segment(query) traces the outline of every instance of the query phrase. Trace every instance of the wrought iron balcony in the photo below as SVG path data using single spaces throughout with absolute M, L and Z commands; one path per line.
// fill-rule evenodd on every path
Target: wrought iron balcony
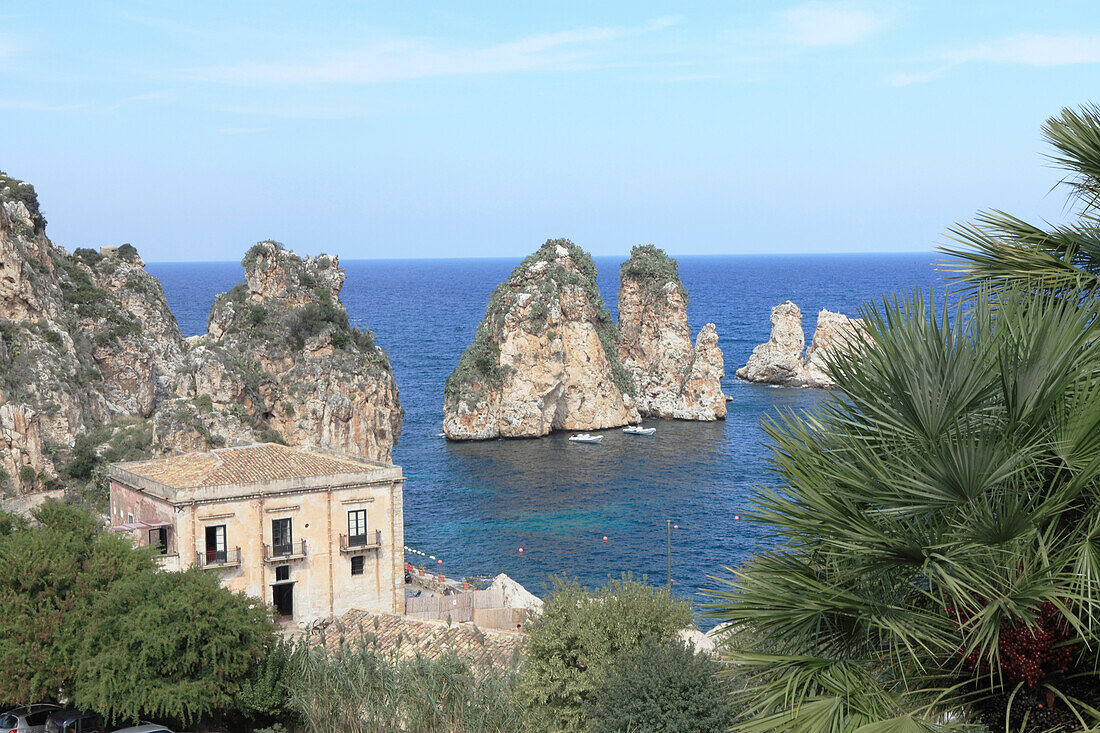
M 340 553 L 354 553 L 364 551 L 381 549 L 382 545 L 382 534 L 381 530 L 377 530 L 373 533 L 369 533 L 358 535 L 340 535 Z
M 303 539 L 296 542 L 276 544 L 264 544 L 264 563 L 279 562 L 288 560 L 301 559 L 306 556 L 306 541 Z
M 234 567 L 242 565 L 241 547 L 236 547 L 224 550 L 219 550 L 211 549 L 204 552 L 200 551 L 196 552 L 196 564 L 204 569 L 211 568 Z

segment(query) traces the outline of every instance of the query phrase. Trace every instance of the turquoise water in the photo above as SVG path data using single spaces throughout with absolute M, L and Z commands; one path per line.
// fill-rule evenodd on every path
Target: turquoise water
M 732 378 L 757 344 L 768 339 L 770 308 L 788 297 L 801 307 L 807 339 L 811 338 L 819 308 L 854 313 L 861 303 L 887 293 L 927 287 L 936 279 L 933 254 L 755 257 L 682 257 L 681 276 L 690 293 L 689 316 L 694 333 L 708 320 L 716 323 L 726 362 L 725 392 L 733 398 L 726 421 L 714 423 L 648 421 L 658 429 L 655 437 L 633 437 L 607 430 L 602 446 L 571 445 L 563 435 L 534 440 L 450 443 L 441 438 L 443 385 L 483 314 L 491 291 L 520 260 L 344 261 L 348 278 L 341 296 L 353 324 L 370 328 L 391 357 L 406 414 L 404 430 L 393 458 L 406 472 L 405 509 L 406 544 L 444 560 L 441 570 L 454 577 L 508 574 L 538 593 L 554 573 L 571 574 L 592 585 L 626 570 L 664 583 L 666 572 L 666 519 L 678 524 L 672 539 L 672 577 L 678 593 L 695 596 L 723 566 L 739 564 L 767 536 L 740 515 L 749 509 L 753 487 L 769 481 L 761 417 L 777 410 L 811 408 L 825 393 L 750 385 Z M 163 281 L 168 300 L 186 336 L 202 332 L 213 297 L 244 277 L 238 263 L 156 263 L 147 268 Z M 596 258 L 601 292 L 614 314 L 620 258 Z

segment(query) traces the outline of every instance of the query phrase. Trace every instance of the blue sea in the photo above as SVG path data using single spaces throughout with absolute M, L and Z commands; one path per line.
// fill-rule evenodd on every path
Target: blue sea
M 690 296 L 689 309 L 692 337 L 708 321 L 716 324 L 726 364 L 725 393 L 733 398 L 725 422 L 646 421 L 658 429 L 653 438 L 635 438 L 610 429 L 600 447 L 569 444 L 564 435 L 532 440 L 451 443 L 441 438 L 443 386 L 483 315 L 491 292 L 521 260 L 517 259 L 342 261 L 348 277 L 341 296 L 353 324 L 369 328 L 389 355 L 398 383 L 406 422 L 393 458 L 405 471 L 405 528 L 407 545 L 444 560 L 440 569 L 451 577 L 486 577 L 503 571 L 539 594 L 555 573 L 565 573 L 593 586 L 627 571 L 664 584 L 667 570 L 666 521 L 676 524 L 671 543 L 672 578 L 676 592 L 706 603 L 699 593 L 724 566 L 737 566 L 769 537 L 745 518 L 755 486 L 772 483 L 761 419 L 777 411 L 809 409 L 827 395 L 819 391 L 767 387 L 740 382 L 732 375 L 745 363 L 754 346 L 768 339 L 770 308 L 788 298 L 801 307 L 808 341 L 821 308 L 854 314 L 863 302 L 938 283 L 935 253 L 914 254 L 680 257 L 680 273 Z M 203 333 L 213 298 L 244 278 L 241 266 L 234 263 L 153 263 L 147 268 L 163 282 L 167 298 L 185 336 Z M 610 311 L 615 314 L 620 258 L 598 257 L 599 285 Z

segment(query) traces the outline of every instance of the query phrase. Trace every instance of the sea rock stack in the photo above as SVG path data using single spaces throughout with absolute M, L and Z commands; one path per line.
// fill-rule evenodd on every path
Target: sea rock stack
M 857 338 L 863 329 L 863 321 L 823 309 L 819 312 L 817 325 L 810 347 L 803 356 L 805 338 L 801 323 L 801 311 L 793 302 L 785 301 L 771 310 L 771 334 L 768 342 L 755 347 L 746 365 L 735 372 L 738 378 L 753 382 L 795 387 L 834 388 L 836 384 L 824 370 L 827 357 L 832 350 Z
M 230 440 L 284 442 L 293 446 L 317 447 L 374 460 L 389 461 L 404 421 L 396 383 L 386 353 L 374 343 L 371 333 L 351 327 L 339 294 L 346 276 L 336 256 L 322 255 L 303 258 L 276 242 L 266 241 L 256 244 L 244 257 L 245 281 L 216 299 L 208 319 L 208 335 L 190 341 L 190 349 L 179 371 L 175 397 L 158 414 L 153 428 L 157 441 L 176 450 L 203 450 Z
M 624 367 L 631 373 L 636 389 L 635 403 L 642 416 L 707 421 L 725 418 L 726 402 L 721 390 L 721 381 L 724 375 L 724 361 L 714 323 L 708 323 L 698 334 L 693 349 L 687 317 L 688 294 L 679 277 L 677 261 L 653 245 L 633 247 L 630 259 L 621 266 L 618 302 L 620 340 L 619 355 Z
M 484 318 L 445 386 L 444 433 L 453 440 L 536 437 L 558 430 L 594 430 L 624 425 L 641 419 L 633 400 L 634 384 L 619 358 L 617 330 L 596 285 L 596 270 L 590 255 L 567 239 L 549 240 L 520 264 L 494 292 Z
M 186 348 L 158 281 L 146 272 L 137 251 L 129 245 L 99 251 L 78 248 L 72 254 L 48 240 L 35 191 L 31 185 L 0 173 L 0 495 L 36 490 L 59 473 L 53 461 L 63 458 L 77 436 L 118 419 L 148 419 L 171 386 L 172 376 Z

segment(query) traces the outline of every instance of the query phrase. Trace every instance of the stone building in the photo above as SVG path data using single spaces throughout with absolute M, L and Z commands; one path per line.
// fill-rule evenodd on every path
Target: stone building
M 404 580 L 402 486 L 404 480 L 401 467 L 268 443 L 112 465 L 109 470 L 112 530 L 131 533 L 139 544 L 160 547 L 166 569 L 183 570 L 194 567 L 218 574 L 224 587 L 259 597 L 273 605 L 278 617 L 295 623 L 342 614 L 353 608 L 400 614 L 404 612 Z

